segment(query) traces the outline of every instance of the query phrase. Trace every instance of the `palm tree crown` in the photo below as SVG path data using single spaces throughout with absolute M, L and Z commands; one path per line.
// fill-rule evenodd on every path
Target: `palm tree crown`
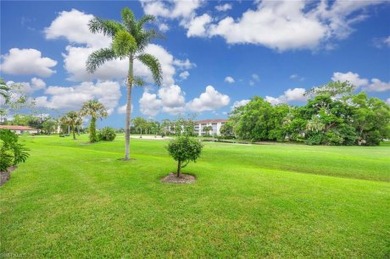
M 92 100 L 85 102 L 82 107 L 80 113 L 81 116 L 85 116 L 87 115 L 91 116 L 91 118 L 89 130 L 89 134 L 90 142 L 97 142 L 98 138 L 96 132 L 96 120 L 99 118 L 107 117 L 108 115 L 107 111 L 103 104 L 96 100 Z
M 95 72 L 98 67 L 111 60 L 118 59 L 128 59 L 129 63 L 127 79 L 127 102 L 126 111 L 125 134 L 125 160 L 129 160 L 130 150 L 130 132 L 131 110 L 131 97 L 132 88 L 134 84 L 142 86 L 143 82 L 140 78 L 135 78 L 133 72 L 134 60 L 136 59 L 148 67 L 152 74 L 154 80 L 157 85 L 161 85 L 162 75 L 161 66 L 157 58 L 150 54 L 144 53 L 145 47 L 149 44 L 151 40 L 159 36 L 157 32 L 152 29 L 147 30 L 143 27 L 147 24 L 154 21 L 155 17 L 147 14 L 137 21 L 132 11 L 128 8 L 124 8 L 121 13 L 122 21 L 121 23 L 111 20 L 106 20 L 96 17 L 91 20 L 89 24 L 89 28 L 92 33 L 100 33 L 112 37 L 112 43 L 110 48 L 102 48 L 92 53 L 87 60 L 87 70 L 91 73 Z

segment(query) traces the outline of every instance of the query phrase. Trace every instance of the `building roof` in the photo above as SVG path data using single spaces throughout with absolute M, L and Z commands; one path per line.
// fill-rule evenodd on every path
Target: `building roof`
M 12 125 L 0 125 L 0 129 L 16 130 L 37 130 L 28 126 L 24 126 Z
M 218 123 L 227 122 L 227 119 L 210 119 L 208 120 L 203 120 L 195 121 L 196 124 L 205 124 L 214 123 Z

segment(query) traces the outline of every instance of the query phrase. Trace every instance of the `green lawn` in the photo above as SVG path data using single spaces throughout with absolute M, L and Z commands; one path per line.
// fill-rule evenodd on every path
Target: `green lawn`
M 197 182 L 192 185 L 161 184 L 160 179 L 176 168 L 176 164 L 167 154 L 165 147 L 168 142 L 139 139 L 132 140 L 132 161 L 121 161 L 124 151 L 123 135 L 111 143 L 86 144 L 87 136 L 82 136 L 77 142 L 67 138 L 35 136 L 21 139 L 31 150 L 31 157 L 13 173 L 10 181 L 0 188 L 0 257 L 50 258 L 81 258 L 104 257 L 117 258 L 162 257 L 200 257 L 255 258 L 262 257 L 385 258 L 390 256 L 390 146 L 370 147 L 326 147 L 295 145 L 245 145 L 206 143 L 201 157 L 198 162 L 189 164 L 183 171 L 197 175 Z

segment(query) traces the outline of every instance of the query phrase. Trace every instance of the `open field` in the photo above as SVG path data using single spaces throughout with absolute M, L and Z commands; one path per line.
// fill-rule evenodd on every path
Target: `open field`
M 290 257 L 385 258 L 390 256 L 390 146 L 370 147 L 326 147 L 295 145 L 245 145 L 206 143 L 201 157 L 196 164 L 191 163 L 183 171 L 197 175 L 197 182 L 192 185 L 161 184 L 160 179 L 177 167 L 164 148 L 168 142 L 143 139 L 132 139 L 132 157 L 136 159 L 126 162 L 119 160 L 123 155 L 123 135 L 111 143 L 86 144 L 87 136 L 82 136 L 77 142 L 67 138 L 35 136 L 20 139 L 31 149 L 31 157 L 13 173 L 10 181 L 0 188 L 0 257 L 13 257 L 39 258 L 144 257 Z

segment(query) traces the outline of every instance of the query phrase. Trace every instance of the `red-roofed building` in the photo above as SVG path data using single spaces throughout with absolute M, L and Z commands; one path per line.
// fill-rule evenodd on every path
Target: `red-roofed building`
M 37 129 L 26 126 L 8 125 L 0 125 L 0 130 L 2 129 L 6 129 L 10 130 L 15 133 L 18 134 L 28 133 L 31 134 L 37 134 L 38 132 L 38 130 Z

